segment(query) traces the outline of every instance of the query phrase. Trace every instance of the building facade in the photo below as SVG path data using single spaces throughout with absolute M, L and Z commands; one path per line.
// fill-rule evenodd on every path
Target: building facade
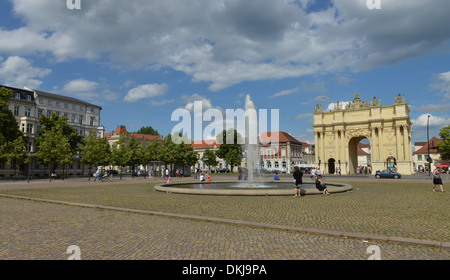
M 202 140 L 198 140 L 192 141 L 192 143 L 193 150 L 197 153 L 198 160 L 197 164 L 193 167 L 193 169 L 197 168 L 201 170 L 208 170 L 209 167 L 202 161 L 203 156 L 206 150 L 208 149 L 212 151 L 217 152 L 220 146 L 220 144 L 218 144 L 216 140 L 212 141 L 212 140 L 208 141 Z M 228 168 L 232 167 L 228 165 L 226 161 L 220 158 L 216 157 L 217 162 L 218 162 L 217 166 L 211 166 L 211 170 L 219 169 L 224 168 Z
M 415 152 L 413 153 L 414 167 L 417 172 L 424 172 L 429 169 L 428 154 L 432 160 L 431 167 L 431 172 L 435 169 L 438 164 L 445 163 L 441 159 L 441 151 L 439 150 L 438 143 L 444 141 L 436 137 L 432 137 L 429 142 L 415 142 Z
M 314 151 L 313 147 L 307 143 L 299 141 L 288 133 L 286 132 L 278 131 L 276 132 L 266 132 L 261 134 L 260 139 L 262 143 L 259 148 L 260 160 L 260 164 L 263 169 L 270 171 L 275 171 L 279 173 L 292 173 L 294 166 L 305 167 L 303 168 L 313 167 L 314 159 L 313 155 Z M 279 139 L 276 143 L 271 142 L 271 139 Z M 273 137 L 273 133 L 278 134 L 277 137 Z
M 104 137 L 104 128 L 101 124 L 101 107 L 84 101 L 69 97 L 26 88 L 22 89 L 0 85 L 0 86 L 10 90 L 15 94 L 10 99 L 8 106 L 15 117 L 20 130 L 29 138 L 28 149 L 31 157 L 37 151 L 36 140 L 40 127 L 38 118 L 42 115 L 50 117 L 53 111 L 59 116 L 68 118 L 68 124 L 74 128 L 79 134 L 86 137 L 95 131 L 100 137 Z M 29 165 L 20 167 L 20 174 L 32 177 L 42 177 L 51 172 L 48 167 L 38 163 L 34 158 Z M 87 168 L 81 163 L 79 155 L 75 155 L 73 164 L 67 167 L 67 175 L 72 176 L 77 176 L 86 175 Z M 0 175 L 4 178 L 13 177 L 13 172 L 7 164 L 2 164 L 0 167 Z
M 332 111 L 324 112 L 319 104 L 314 109 L 314 127 L 316 151 L 316 163 L 323 171 L 334 170 L 338 163 L 342 169 L 342 174 L 353 174 L 357 173 L 358 163 L 357 144 L 364 139 L 368 139 L 370 143 L 372 173 L 384 169 L 393 168 L 402 174 L 409 175 L 413 173 L 411 141 L 411 123 L 409 115 L 410 110 L 404 96 L 399 95 L 395 97 L 394 105 L 381 106 L 381 100 L 374 97 L 371 101 L 364 101 L 356 94 L 354 100 L 344 107 L 342 104 L 337 103 Z

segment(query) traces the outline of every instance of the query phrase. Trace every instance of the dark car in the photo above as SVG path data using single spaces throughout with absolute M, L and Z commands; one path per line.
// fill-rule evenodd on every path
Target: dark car
M 376 171 L 375 177 L 378 178 L 393 178 L 397 179 L 401 178 L 401 174 L 400 173 L 389 170 L 385 170 L 381 171 Z
M 218 170 L 218 173 L 229 173 L 230 171 L 230 169 L 226 168 L 222 168 Z

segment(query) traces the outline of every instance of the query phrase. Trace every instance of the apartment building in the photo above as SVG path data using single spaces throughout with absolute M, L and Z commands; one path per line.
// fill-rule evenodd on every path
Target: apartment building
M 100 137 L 104 136 L 104 128 L 101 124 L 101 120 L 100 116 L 102 107 L 74 98 L 31 89 L 26 87 L 22 89 L 0 85 L 0 86 L 11 90 L 14 94 L 10 99 L 8 107 L 15 117 L 20 130 L 29 138 L 28 149 L 31 155 L 36 151 L 36 138 L 40 127 L 38 118 L 42 115 L 51 116 L 53 111 L 59 116 L 65 116 L 68 120 L 68 124 L 74 128 L 80 135 L 87 136 L 96 131 Z M 49 172 L 48 168 L 33 160 L 29 166 L 24 166 L 20 167 L 20 174 L 26 176 L 29 174 L 34 177 L 39 177 Z M 67 168 L 68 175 L 86 175 L 87 168 L 81 163 L 79 155 L 75 155 L 73 164 Z M 13 170 L 6 164 L 0 164 L 0 177 L 7 178 L 13 176 Z

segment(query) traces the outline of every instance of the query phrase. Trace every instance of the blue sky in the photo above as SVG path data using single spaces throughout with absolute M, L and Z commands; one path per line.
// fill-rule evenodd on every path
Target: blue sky
M 450 111 L 418 111 L 450 106 L 450 0 L 380 0 L 381 9 L 369 9 L 366 0 L 244 0 L 156 0 L 152 1 L 80 0 L 81 9 L 69 10 L 65 0 L 9 0 L 0 2 L 0 84 L 22 88 L 26 87 L 74 97 L 102 106 L 102 124 L 108 133 L 120 125 L 126 125 L 129 132 L 150 125 L 164 135 L 171 133 L 173 127 L 179 123 L 171 121 L 172 112 L 179 108 L 188 108 L 195 100 L 203 101 L 204 109 L 216 108 L 220 110 L 243 108 L 246 94 L 250 95 L 257 109 L 280 109 L 280 130 L 288 132 L 301 141 L 312 142 L 313 107 L 319 103 L 326 109 L 333 102 L 352 101 L 356 92 L 364 100 L 380 97 L 382 105 L 391 105 L 398 93 L 404 94 L 411 107 L 410 117 L 413 122 L 413 141 L 426 141 L 426 116 L 431 115 L 430 136 L 438 135 L 439 129 L 450 124 Z

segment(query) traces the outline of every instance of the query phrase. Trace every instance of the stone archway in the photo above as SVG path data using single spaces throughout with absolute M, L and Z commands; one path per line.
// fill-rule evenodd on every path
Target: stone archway
M 330 158 L 329 160 L 328 158 L 328 174 L 335 174 L 336 172 L 336 162 L 334 158 Z
M 367 138 L 370 142 L 371 169 L 373 174 L 378 170 L 386 169 L 387 164 L 386 159 L 390 157 L 396 157 L 397 171 L 405 175 L 413 174 L 411 139 L 411 122 L 409 116 L 410 109 L 405 101 L 405 97 L 400 95 L 396 96 L 394 105 L 382 106 L 380 99 L 374 98 L 369 101 L 362 101 L 357 93 L 354 100 L 345 106 L 338 102 L 330 112 L 324 112 L 319 104 L 314 109 L 314 124 L 316 165 L 318 166 L 319 160 L 324 164 L 323 171 L 329 171 L 329 159 L 333 159 L 340 164 L 342 174 L 352 174 L 356 171 L 357 159 L 355 164 L 355 147 L 361 139 Z

